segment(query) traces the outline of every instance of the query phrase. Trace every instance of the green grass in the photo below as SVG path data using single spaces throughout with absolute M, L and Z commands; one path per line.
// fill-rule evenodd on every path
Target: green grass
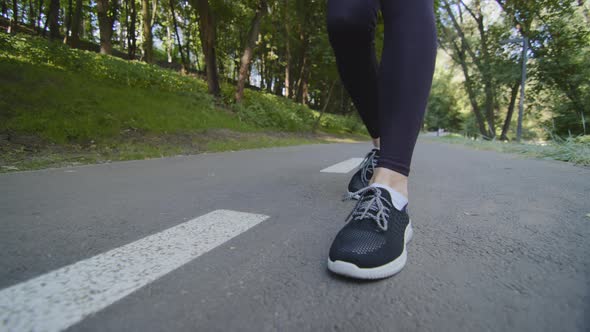
M 191 153 L 326 142 L 324 138 L 309 134 L 318 114 L 305 106 L 275 95 L 247 90 L 243 104 L 236 105 L 232 100 L 234 87 L 228 84 L 222 85 L 223 97 L 216 102 L 207 92 L 206 83 L 199 78 L 187 76 L 152 65 L 69 48 L 59 42 L 53 43 L 38 37 L 0 33 L 0 134 L 0 171 L 31 169 L 80 163 L 91 163 L 118 160 L 140 159 Z M 342 137 L 368 138 L 358 119 L 326 114 L 321 123 L 320 131 Z
M 525 156 L 550 159 L 571 162 L 577 165 L 590 166 L 590 136 L 583 136 L 576 138 L 561 139 L 557 138 L 552 141 L 542 143 L 522 143 L 510 142 L 492 141 L 474 140 L 455 134 L 451 134 L 443 137 L 431 138 L 429 139 L 452 143 L 465 145 L 476 149 L 485 150 L 490 150 L 502 152 L 520 154 Z
M 0 84 L 0 106 L 3 110 L 0 131 L 8 132 L 33 133 L 51 142 L 58 143 L 97 141 L 119 136 L 123 130 L 130 129 L 153 133 L 173 133 L 218 128 L 226 128 L 239 131 L 251 131 L 255 129 L 252 125 L 241 122 L 235 115 L 215 109 L 212 102 L 199 94 L 190 92 L 174 93 L 146 87 L 131 87 L 104 79 L 88 79 L 80 75 L 47 66 L 28 64 L 9 59 L 0 62 L 0 71 L 4 74 Z

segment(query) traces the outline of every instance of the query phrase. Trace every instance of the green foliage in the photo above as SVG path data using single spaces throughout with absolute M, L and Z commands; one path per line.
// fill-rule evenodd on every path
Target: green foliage
M 231 107 L 235 111 L 239 118 L 245 122 L 261 128 L 267 128 L 293 132 L 300 131 L 310 131 L 320 113 L 310 110 L 307 106 L 295 102 L 289 99 L 283 98 L 269 93 L 246 90 L 244 98 L 241 104 L 233 104 L 233 96 L 235 91 L 235 87 L 225 83 L 222 87 L 222 97 Z M 331 133 L 342 134 L 346 133 L 365 134 L 363 123 L 355 116 L 343 116 L 331 114 L 324 114 L 320 122 L 320 129 Z
M 590 66 L 590 29 L 588 25 L 588 19 L 579 10 L 565 9 L 559 10 L 559 15 L 549 16 L 545 18 L 542 26 L 536 31 L 535 38 L 540 41 L 539 46 L 535 51 L 538 60 L 536 73 L 539 78 L 539 89 L 552 90 L 552 94 L 556 102 L 551 105 L 554 117 L 554 125 L 555 133 L 562 135 L 576 135 L 584 133 L 583 122 L 585 117 L 586 123 L 586 134 L 590 133 L 588 121 L 590 117 Z
M 452 76 L 450 70 L 445 73 L 437 71 L 434 78 L 428 103 L 425 119 L 427 130 L 434 131 L 439 128 L 443 128 L 448 131 L 458 131 L 462 128 L 463 119 L 459 111 L 457 92 L 459 85 L 452 82 Z
M 271 128 L 289 131 L 309 131 L 313 122 L 313 115 L 310 109 L 302 105 L 287 99 L 263 92 L 245 91 L 244 98 L 241 104 L 233 104 L 232 100 L 235 92 L 235 87 L 226 83 L 222 88 L 223 97 L 231 106 L 241 120 L 262 128 Z
M 328 132 L 344 134 L 344 133 L 367 135 L 369 134 L 356 113 L 348 116 L 342 116 L 331 114 L 323 114 L 321 121 L 321 127 Z
M 481 112 L 482 123 L 475 122 L 482 135 L 495 136 L 506 119 L 512 88 L 520 80 L 522 63 L 522 42 L 515 41 L 524 37 L 529 39 L 525 108 L 523 124 L 523 135 L 542 137 L 547 121 L 560 135 L 584 133 L 582 121 L 590 115 L 590 91 L 590 30 L 587 2 L 547 0 L 531 1 L 479 1 L 439 0 L 437 18 L 440 45 L 469 79 L 464 81 L 464 93 L 468 94 L 471 102 L 469 107 L 473 113 Z M 515 130 L 512 124 L 507 135 Z M 492 132 L 483 127 L 495 127 Z M 516 112 L 512 119 L 516 120 Z
M 54 143 L 85 143 L 119 137 L 124 135 L 169 134 L 225 128 L 237 131 L 257 131 L 265 129 L 295 132 L 309 132 L 317 116 L 308 107 L 274 95 L 247 89 L 243 105 L 231 105 L 236 114 L 216 108 L 212 97 L 207 94 L 207 87 L 203 81 L 150 65 L 68 48 L 60 43 L 52 43 L 40 38 L 17 35 L 0 34 L 0 128 L 0 132 L 11 132 L 36 135 Z M 223 87 L 225 97 L 228 102 L 233 99 L 234 87 L 226 83 Z M 338 128 L 338 132 L 347 132 L 350 124 L 345 123 L 346 127 Z
M 42 64 L 77 73 L 96 79 L 105 79 L 112 80 L 130 87 L 145 88 L 153 88 L 162 91 L 176 92 L 180 91 L 198 94 L 198 99 L 211 100 L 211 96 L 207 95 L 205 82 L 186 76 L 179 75 L 178 73 L 138 61 L 128 61 L 114 57 L 81 50 L 74 50 L 59 42 L 49 42 L 45 39 L 21 34 L 14 36 L 6 34 L 0 34 L 0 60 L 6 58 L 34 64 Z
M 469 113 L 464 121 L 460 132 L 466 137 L 469 137 L 476 138 L 480 136 L 480 134 L 476 119 L 474 114 L 473 113 Z
M 209 99 L 198 99 L 202 94 L 183 91 L 173 93 L 145 87 L 132 87 L 107 79 L 94 79 L 48 66 L 27 64 L 13 59 L 9 60 L 3 59 L 0 63 L 0 70 L 10 81 L 0 81 L 0 105 L 2 105 L 2 121 L 0 121 L 0 132 L 12 132 L 34 134 L 55 143 L 98 141 L 122 135 L 152 133 L 161 134 L 203 130 L 213 128 L 229 128 L 235 130 L 254 130 L 251 126 L 242 123 L 234 116 L 225 112 L 216 111 Z

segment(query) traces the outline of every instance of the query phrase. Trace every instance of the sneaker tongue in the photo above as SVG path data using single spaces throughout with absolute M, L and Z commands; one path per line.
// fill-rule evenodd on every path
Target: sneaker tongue
M 378 186 L 373 185 L 369 186 L 372 187 L 377 188 L 377 189 L 380 193 L 380 195 L 381 197 L 386 199 L 386 201 L 393 205 L 391 195 L 388 190 L 385 189 Z M 373 194 L 372 192 L 369 196 L 365 195 L 362 196 L 361 200 L 364 200 L 373 199 Z
M 393 189 L 387 186 L 376 183 L 373 183 L 371 186 L 379 188 L 381 192 L 381 196 L 386 198 L 398 211 L 403 211 L 407 205 L 408 201 L 404 196 Z

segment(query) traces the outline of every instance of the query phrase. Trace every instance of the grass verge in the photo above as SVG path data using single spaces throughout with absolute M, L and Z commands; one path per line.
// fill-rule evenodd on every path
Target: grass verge
M 52 167 L 62 167 L 92 164 L 108 163 L 114 161 L 137 160 L 212 152 L 230 151 L 246 149 L 340 142 L 357 142 L 365 140 L 365 136 L 354 136 L 348 135 L 342 136 L 323 134 L 316 135 L 279 132 L 242 132 L 225 129 L 215 129 L 192 133 L 168 134 L 151 134 L 131 132 L 116 140 L 97 142 L 92 141 L 85 145 L 77 144 L 53 144 L 34 136 L 21 136 L 9 138 L 0 137 L 0 173 L 40 169 Z
M 428 138 L 429 140 L 433 140 L 456 144 L 460 144 L 481 150 L 491 150 L 501 152 L 520 154 L 525 156 L 550 159 L 569 162 L 577 165 L 586 166 L 590 166 L 590 136 L 584 136 L 576 138 L 560 139 L 553 141 L 541 143 L 522 143 L 510 142 L 492 141 L 474 140 L 455 134 L 445 136 Z

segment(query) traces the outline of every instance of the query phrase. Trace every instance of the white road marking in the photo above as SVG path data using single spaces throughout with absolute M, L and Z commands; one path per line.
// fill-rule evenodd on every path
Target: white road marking
M 59 269 L 0 291 L 0 331 L 61 331 L 77 323 L 87 316 L 108 306 L 214 248 L 265 220 L 269 216 L 226 210 L 217 210 L 207 214 L 126 245 Z
M 360 165 L 360 164 L 363 160 L 363 158 L 352 158 L 336 164 L 321 170 L 320 172 L 331 173 L 348 173 Z

